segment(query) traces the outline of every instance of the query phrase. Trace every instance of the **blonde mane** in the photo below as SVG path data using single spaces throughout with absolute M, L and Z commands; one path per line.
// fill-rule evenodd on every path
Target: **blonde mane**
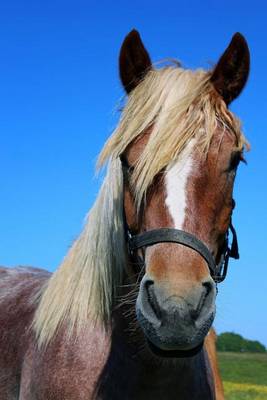
M 151 184 L 155 176 L 171 162 L 176 159 L 193 137 L 197 139 L 199 151 L 206 155 L 218 121 L 231 129 L 236 136 L 238 149 L 242 149 L 246 141 L 240 130 L 240 122 L 227 108 L 225 103 L 215 90 L 210 80 L 211 72 L 200 70 L 193 71 L 173 66 L 157 69 L 152 69 L 145 78 L 130 95 L 118 127 L 105 145 L 99 157 L 99 166 L 103 165 L 108 158 L 115 158 L 122 154 L 129 144 L 139 137 L 148 127 L 153 127 L 147 144 L 135 167 L 132 179 L 133 187 L 135 191 L 137 207 L 139 206 L 145 195 L 147 189 Z
M 123 179 L 119 156 L 124 152 L 128 145 L 136 139 L 150 127 L 151 133 L 147 144 L 135 168 L 132 179 L 138 208 L 155 176 L 172 161 L 176 159 L 191 139 L 196 137 L 200 152 L 206 155 L 218 121 L 230 127 L 236 137 L 237 147 L 241 149 L 246 142 L 240 131 L 240 124 L 216 93 L 210 81 L 210 72 L 199 70 L 195 71 L 185 70 L 179 67 L 169 66 L 157 70 L 153 69 L 130 95 L 117 128 L 102 150 L 99 159 L 100 167 L 109 159 L 107 174 L 98 197 L 88 216 L 84 229 L 69 251 L 58 270 L 54 273 L 42 291 L 34 321 L 34 325 L 40 344 L 47 343 L 64 323 L 70 335 L 78 331 L 90 321 L 109 324 L 112 310 L 118 294 L 118 289 L 121 285 L 127 261 L 123 221 Z

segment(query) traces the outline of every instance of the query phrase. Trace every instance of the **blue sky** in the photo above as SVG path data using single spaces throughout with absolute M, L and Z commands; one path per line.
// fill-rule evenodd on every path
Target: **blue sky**
M 14 1 L 0 2 L 0 142 L 0 184 L 1 188 L 0 209 L 0 265 L 32 265 L 54 270 L 79 232 L 85 215 L 97 195 L 100 181 L 95 178 L 94 165 L 98 153 L 115 126 L 118 118 L 117 104 L 123 93 L 118 78 L 117 61 L 120 45 L 125 35 L 134 27 L 138 29 L 154 61 L 170 56 L 180 59 L 187 68 L 208 67 L 217 60 L 236 31 L 243 33 L 247 39 L 251 50 L 251 73 L 248 85 L 231 107 L 243 121 L 245 132 L 253 148 L 247 156 L 248 166 L 240 165 L 235 188 L 236 210 L 233 218 L 239 235 L 241 260 L 231 262 L 227 279 L 219 288 L 217 314 L 215 326 L 219 332 L 227 330 L 238 332 L 251 339 L 260 339 L 267 347 L 266 302 L 267 288 L 265 251 L 267 246 L 266 235 L 267 218 L 266 161 L 267 152 L 265 143 L 266 127 L 266 75 L 267 67 L 266 44 L 266 15 L 267 7 L 263 1 L 253 1 L 253 7 L 245 1 L 174 1 L 162 2 L 154 1 L 117 2 L 100 1 Z

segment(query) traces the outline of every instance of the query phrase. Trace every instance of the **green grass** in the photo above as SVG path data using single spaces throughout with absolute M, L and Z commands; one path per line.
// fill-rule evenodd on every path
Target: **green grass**
M 224 384 L 226 400 L 267 400 L 267 354 L 251 353 L 224 353 L 222 352 L 218 354 L 220 369 Z

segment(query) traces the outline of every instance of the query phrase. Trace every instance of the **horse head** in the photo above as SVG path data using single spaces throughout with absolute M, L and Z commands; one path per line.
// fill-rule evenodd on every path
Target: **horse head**
M 216 267 L 224 260 L 233 205 L 233 186 L 238 165 L 243 159 L 243 148 L 247 144 L 241 132 L 238 121 L 228 109 L 228 105 L 240 94 L 247 80 L 249 69 L 249 52 L 247 44 L 242 35 L 237 33 L 213 70 L 207 72 L 182 70 L 179 66 L 162 68 L 160 77 L 154 67 L 137 31 L 132 31 L 125 39 L 120 52 L 120 78 L 129 97 L 125 112 L 127 117 L 122 123 L 121 139 L 117 134 L 117 146 L 120 138 L 124 144 L 119 152 L 122 164 L 124 179 L 124 205 L 126 232 L 129 241 L 142 235 L 147 239 L 130 249 L 129 256 L 133 271 L 140 274 L 140 282 L 136 305 L 137 319 L 152 348 L 159 351 L 186 351 L 198 348 L 202 343 L 210 328 L 215 316 L 216 284 L 220 277 L 215 274 L 210 264 Z M 183 234 L 187 240 L 171 240 L 177 232 Z M 154 106 L 154 116 L 148 115 Z M 122 135 L 130 136 L 125 142 Z M 152 240 L 158 233 L 160 239 Z M 199 244 L 199 252 L 194 242 Z M 158 93 L 154 99 L 153 91 Z M 150 231 L 155 234 L 149 237 Z M 188 243 L 191 237 L 193 244 Z

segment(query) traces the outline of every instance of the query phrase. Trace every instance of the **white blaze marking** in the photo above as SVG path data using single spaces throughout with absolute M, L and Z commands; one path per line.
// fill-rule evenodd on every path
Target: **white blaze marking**
M 185 218 L 186 200 L 187 202 L 186 189 L 188 179 L 192 170 L 193 161 L 190 154 L 192 149 L 194 140 L 193 139 L 187 147 L 181 154 L 178 160 L 170 165 L 167 169 L 165 180 L 167 192 L 166 203 L 167 206 L 174 223 L 174 228 L 178 229 L 182 229 Z

